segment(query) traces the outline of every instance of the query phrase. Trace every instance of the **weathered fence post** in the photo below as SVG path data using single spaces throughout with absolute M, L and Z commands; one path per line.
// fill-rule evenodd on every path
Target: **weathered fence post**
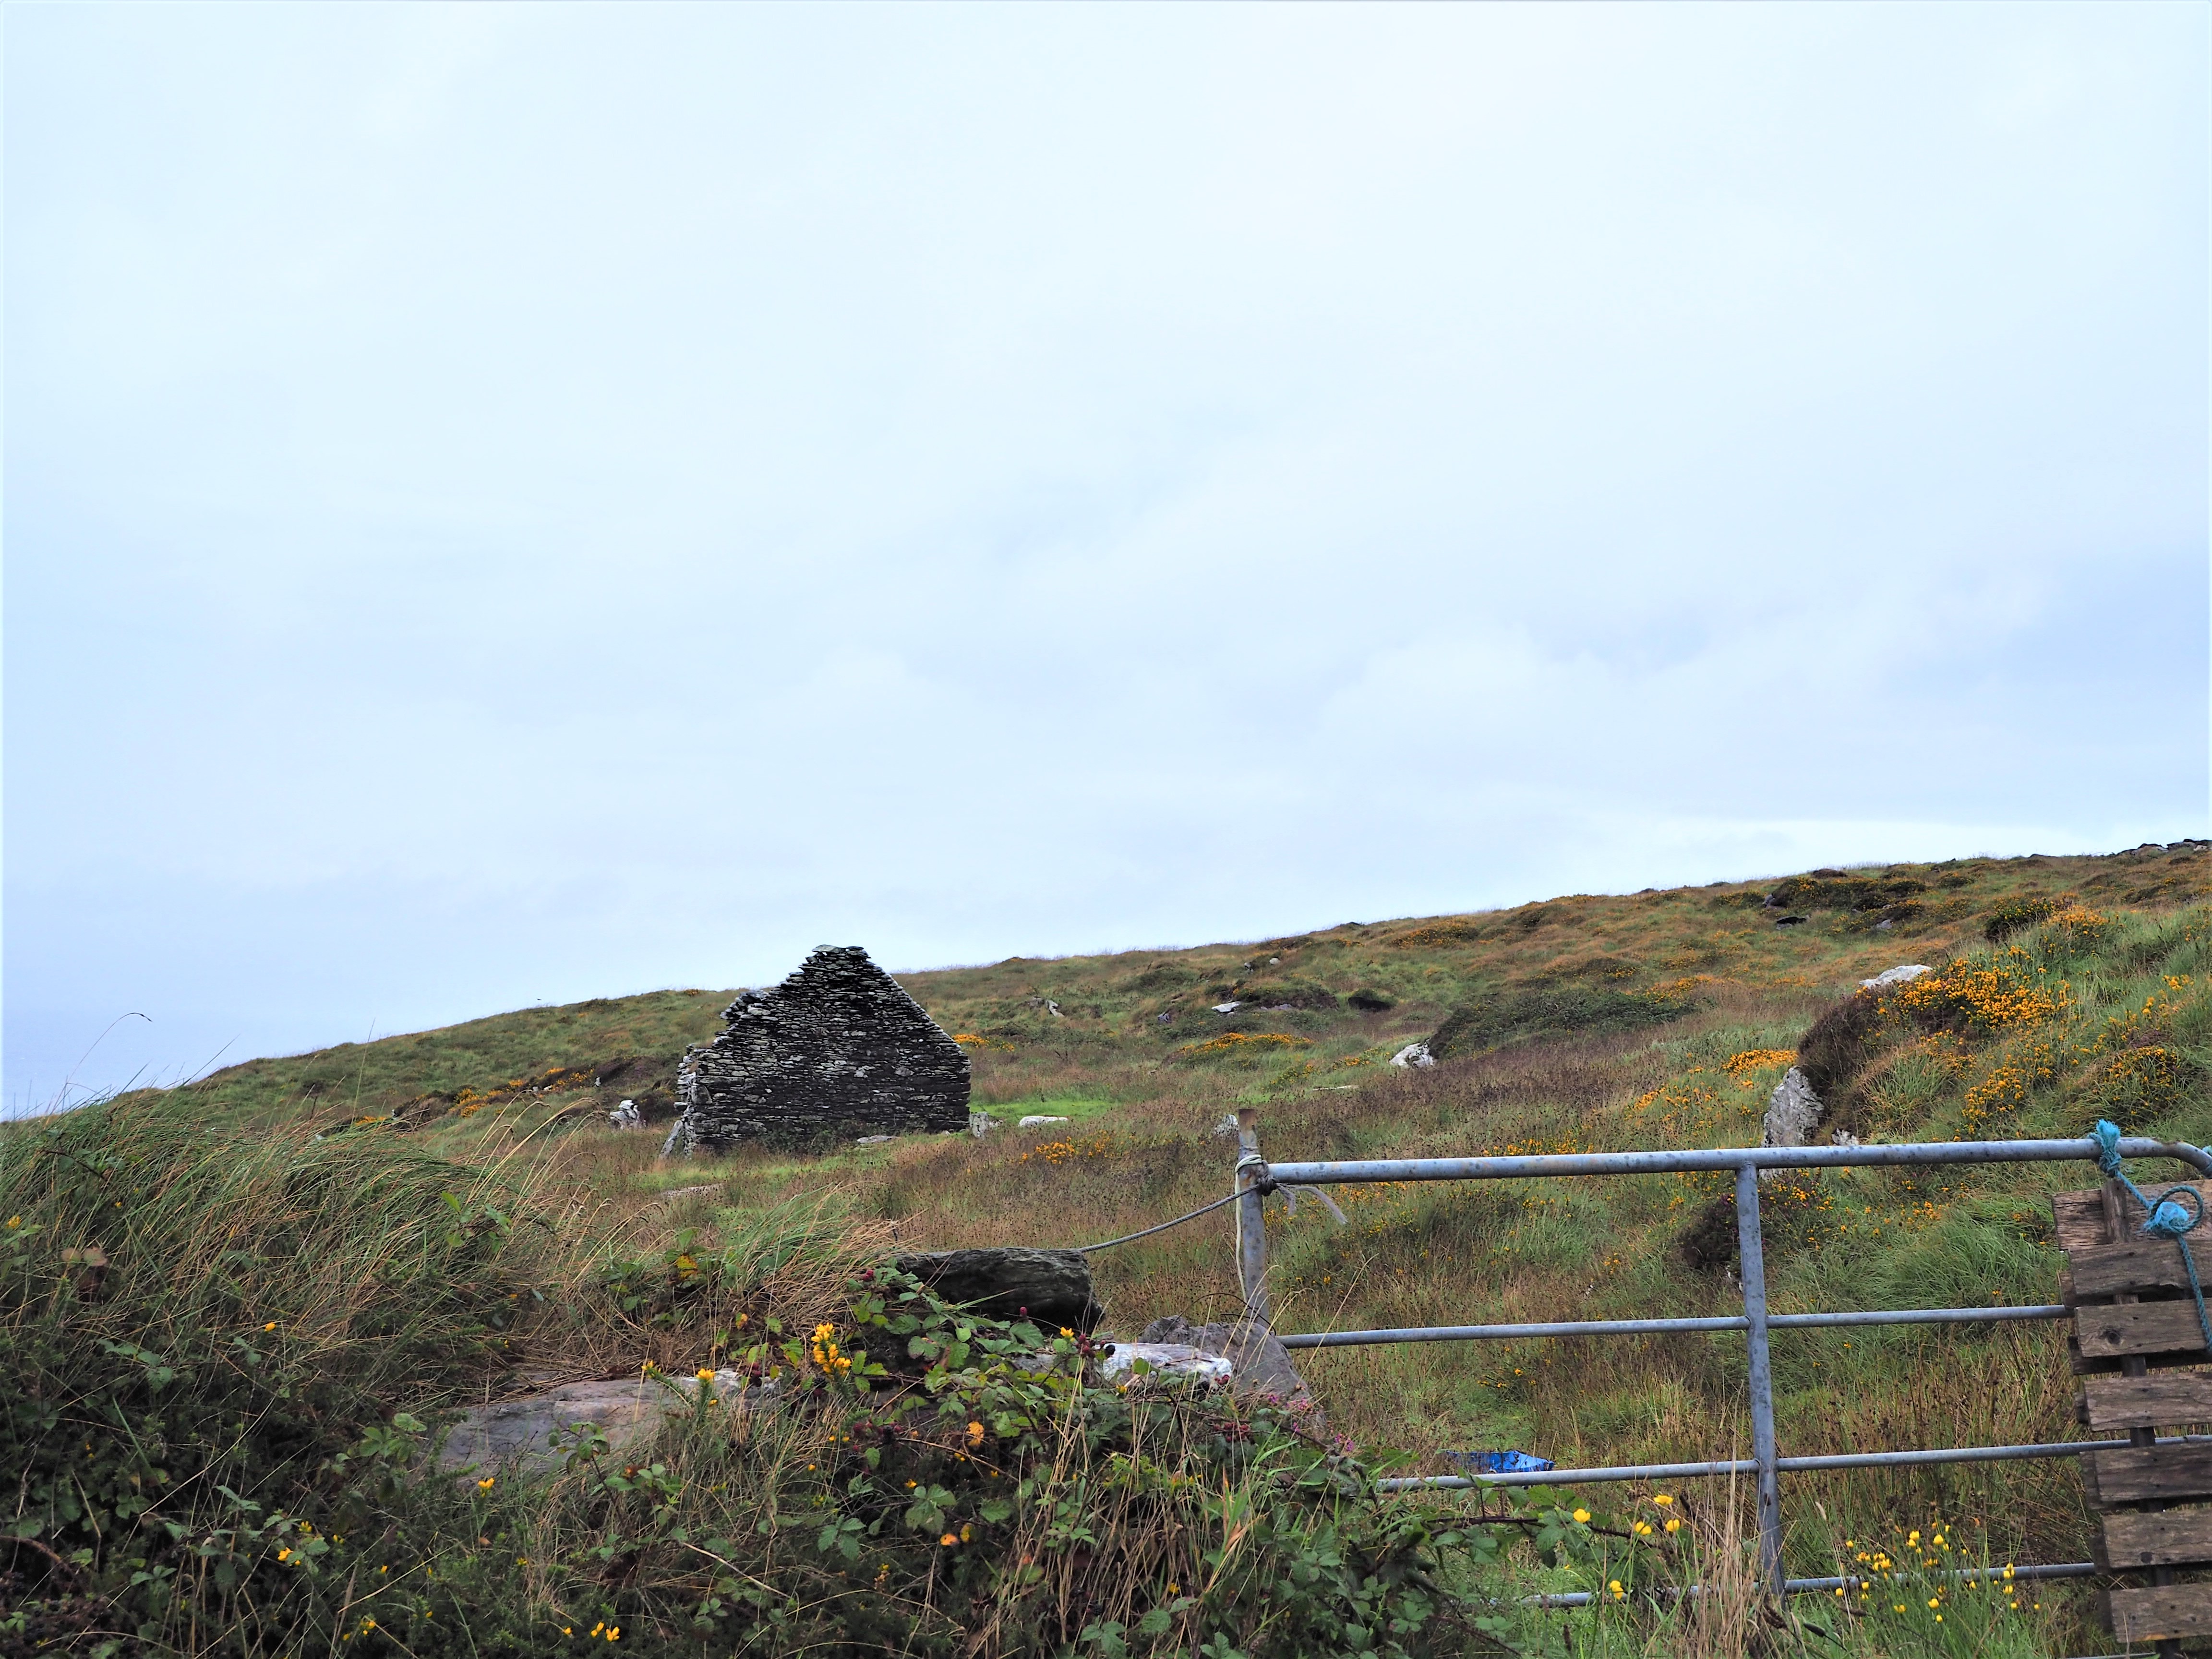
M 1761 1571 L 1770 1591 L 1778 1597 L 1784 1594 L 1777 1444 L 1772 1401 L 1772 1384 L 1757 1169 L 1747 1161 L 1737 1167 L 1735 1188 L 1741 1285 L 1747 1332 L 1748 1366 Z
M 1237 1267 L 1247 1321 L 1265 1329 L 1269 1324 L 1270 1312 L 1267 1289 L 1262 1183 L 1268 1171 L 1260 1152 L 1256 1132 L 1256 1109 L 1246 1107 L 1237 1110 L 1238 1160 L 1236 1170 L 1236 1190 L 1242 1195 L 1235 1206 Z

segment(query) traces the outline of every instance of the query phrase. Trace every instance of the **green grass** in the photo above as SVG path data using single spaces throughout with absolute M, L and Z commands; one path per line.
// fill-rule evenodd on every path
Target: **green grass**
M 425 1094 L 474 1091 L 467 1114 L 435 1102 L 323 1144 L 521 1178 L 575 1251 L 655 1255 L 687 1226 L 709 1243 L 798 1203 L 818 1203 L 898 1244 L 1090 1243 L 1189 1211 L 1227 1189 L 1235 1150 L 1212 1131 L 1233 1106 L 1256 1103 L 1263 1147 L 1279 1159 L 1755 1142 L 1765 1099 L 1808 1028 L 1876 972 L 1902 961 L 1953 965 L 1841 1036 L 1832 1103 L 1863 1137 L 1915 1139 L 2079 1133 L 2094 1115 L 2200 1143 L 2212 1135 L 2212 921 L 2203 850 L 1968 862 L 1800 878 L 1782 890 L 1803 925 L 1778 927 L 1762 884 L 1555 900 L 1503 913 L 1345 926 L 1256 944 L 995 964 L 902 975 L 902 981 L 972 1054 L 977 1103 L 1006 1121 L 1035 1111 L 1073 1119 L 1044 1133 L 912 1138 L 811 1158 L 769 1148 L 659 1167 L 659 1135 L 606 1129 L 598 1093 L 568 1072 L 612 1057 L 644 1056 L 666 1073 L 684 1044 L 711 1034 L 728 994 L 670 994 L 544 1010 L 239 1068 L 162 1098 L 188 1121 L 265 1135 L 382 1119 Z M 1698 1268 L 1683 1254 L 1693 1237 L 1732 1232 L 1719 1177 L 1341 1191 L 1348 1226 L 1310 1204 L 1268 1214 L 1271 1282 L 1283 1328 L 1723 1313 L 1736 1306 L 1720 1259 Z M 1304 1357 L 1334 1431 L 1439 1471 L 1447 1448 L 1518 1447 L 1574 1462 L 1675 1461 L 1738 1452 L 1747 1441 L 1741 1342 L 1692 1339 L 1344 1350 Z M 1923 1173 L 1838 1172 L 1765 1190 L 1771 1296 L 1778 1310 L 2051 1300 L 2048 1194 L 2089 1182 L 2086 1170 L 2038 1166 Z M 2057 1439 L 2070 1436 L 2074 1386 L 2051 1329 L 1790 1333 L 1777 1339 L 1778 1414 L 1789 1452 Z M 1813 1575 L 1939 1518 L 1994 1561 L 2082 1559 L 2089 1522 L 2070 1464 L 2016 1463 L 1794 1479 L 1786 1490 L 1791 1571 Z M 1532 1589 L 1603 1586 L 1631 1559 L 1662 1582 L 1738 1571 L 1742 1516 L 1721 1491 L 1679 1492 L 1702 1554 L 1567 1534 L 1568 1563 L 1546 1569 L 1528 1547 L 1438 1569 L 1484 1607 L 1498 1601 L 1522 1650 L 1741 1654 L 1753 1627 L 1637 1597 L 1577 1615 L 1511 1612 Z M 2080 1588 L 2049 1588 L 2014 1611 L 1957 1591 L 1940 1627 L 1917 1595 L 1907 1612 L 1836 1613 L 1804 1651 L 1906 1654 L 2099 1651 Z M 1127 1334 L 1163 1313 L 1224 1318 L 1238 1301 L 1223 1215 L 1097 1257 L 1110 1328 Z M 689 1360 L 680 1334 L 613 1325 L 593 1352 Z M 1433 1072 L 1404 1073 L 1382 1062 L 1454 1019 L 1464 1045 Z M 1609 1490 L 1591 1506 L 1597 1528 L 1654 1515 L 1648 1492 Z M 1212 1004 L 1274 997 L 1297 1006 L 1214 1015 Z M 1376 993 L 1394 1006 L 1364 1012 L 1343 999 Z M 574 1342 L 591 1322 L 543 1326 Z

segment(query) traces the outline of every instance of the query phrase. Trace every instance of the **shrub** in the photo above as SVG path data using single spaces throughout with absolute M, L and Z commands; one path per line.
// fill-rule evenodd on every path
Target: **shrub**
M 1438 1060 L 1475 1054 L 1513 1042 L 1548 1035 L 1611 1033 L 1644 1029 L 1672 1022 L 1691 1012 L 1695 1005 L 1684 997 L 1628 993 L 1589 986 L 1555 986 L 1504 994 L 1484 1003 L 1452 1012 L 1429 1041 L 1430 1050 Z
M 1340 1005 L 1337 995 L 1325 988 L 1305 981 L 1292 981 L 1255 983 L 1238 987 L 1235 994 L 1237 999 L 1263 1009 L 1286 1008 L 1311 1012 L 1333 1012 Z
M 1832 1106 L 1874 1056 L 1883 1025 L 1883 1000 L 1876 995 L 1862 994 L 1843 1000 L 1823 1012 L 1797 1042 L 1796 1064 L 1816 1093 Z
M 2034 1025 L 2055 1017 L 2068 1006 L 2069 992 L 2065 982 L 2050 978 L 2028 952 L 2014 945 L 1999 957 L 1957 958 L 1894 989 L 1885 1000 L 1927 1030 L 1972 1030 L 1984 1033 Z
M 2018 933 L 2038 925 L 2075 903 L 2075 895 L 2069 893 L 2056 895 L 2027 895 L 2007 901 L 1992 908 L 1984 921 L 1984 936 L 1990 943 L 2001 943 Z

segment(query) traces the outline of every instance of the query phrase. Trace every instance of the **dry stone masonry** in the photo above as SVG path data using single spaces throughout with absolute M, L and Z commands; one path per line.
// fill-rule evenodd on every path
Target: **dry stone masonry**
M 961 1048 L 860 946 L 822 946 L 780 985 L 765 993 L 743 992 L 725 1012 L 726 1030 L 686 1053 L 678 1073 L 679 1116 L 666 1145 L 671 1154 L 718 1151 L 749 1139 L 807 1142 L 895 1133 L 966 1129 L 969 1126 L 969 1062 Z

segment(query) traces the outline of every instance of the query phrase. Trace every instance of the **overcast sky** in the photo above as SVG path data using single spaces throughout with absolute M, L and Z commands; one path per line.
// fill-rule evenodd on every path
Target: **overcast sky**
M 2207 9 L 2203 6 L 9 6 L 6 15 L 5 1097 L 13 1109 L 145 1076 L 601 994 L 772 981 L 817 942 L 861 943 L 894 969 L 1221 938 L 1866 860 L 2113 848 L 2208 831 Z

